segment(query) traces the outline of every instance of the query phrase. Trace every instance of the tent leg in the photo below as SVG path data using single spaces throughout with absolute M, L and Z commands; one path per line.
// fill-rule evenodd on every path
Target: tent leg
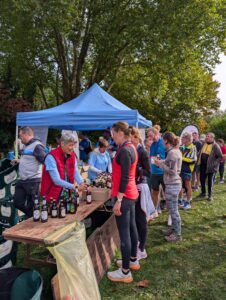
M 15 145 L 15 150 L 14 148 L 15 152 L 15 159 L 18 159 L 18 126 L 16 126 L 16 130 Z

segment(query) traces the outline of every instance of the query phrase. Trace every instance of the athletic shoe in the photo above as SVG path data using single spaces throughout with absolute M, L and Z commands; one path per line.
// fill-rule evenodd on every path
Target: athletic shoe
M 151 215 L 154 219 L 155 218 L 159 217 L 157 210 L 155 210 L 155 212 Z
M 145 249 L 143 250 L 145 251 L 141 251 L 138 247 L 137 254 L 137 258 L 138 262 L 139 260 L 147 258 L 147 253 Z
M 220 180 L 219 183 L 220 184 L 224 184 L 224 180 Z
M 161 200 L 160 202 L 160 206 L 161 210 L 165 210 L 166 208 L 166 200 Z
M 129 268 L 132 270 L 138 270 L 140 269 L 140 265 L 138 259 L 134 262 L 130 261 Z M 116 261 L 117 266 L 120 268 L 122 267 L 122 259 L 120 259 Z
M 123 273 L 121 268 L 118 268 L 120 269 L 110 272 L 108 272 L 107 275 L 108 279 L 114 282 L 130 283 L 134 280 L 133 279 L 132 275 L 130 271 L 128 272 L 130 273 L 126 274 Z
M 147 222 L 148 224 L 154 221 L 155 218 L 152 214 L 147 220 Z
M 183 240 L 181 239 L 183 238 L 179 235 L 177 235 L 173 233 L 171 235 L 167 236 L 165 236 L 165 239 L 169 242 L 175 242 Z
M 179 199 L 178 201 L 178 205 L 179 207 L 183 207 L 184 206 L 184 202 L 183 199 Z
M 168 236 L 172 234 L 173 232 L 173 231 L 172 227 L 168 227 L 168 228 L 162 230 L 162 233 L 166 236 Z
M 170 226 L 172 226 L 172 219 L 170 214 L 169 213 L 168 218 L 167 225 Z
M 196 197 L 196 201 L 197 200 L 205 199 L 206 197 L 206 195 L 202 193 L 201 193 Z
M 161 214 L 162 212 L 161 208 L 159 207 L 161 206 L 158 206 L 157 211 L 158 214 Z
M 189 201 L 186 201 L 184 204 L 183 208 L 184 210 L 188 210 L 191 209 L 191 206 Z
M 212 202 L 213 201 L 213 197 L 212 196 L 208 196 L 207 201 Z

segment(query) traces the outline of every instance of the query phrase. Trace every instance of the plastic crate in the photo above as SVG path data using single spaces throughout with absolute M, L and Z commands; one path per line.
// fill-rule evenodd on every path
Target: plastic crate
M 3 223 L 10 226 L 16 225 L 18 223 L 26 219 L 26 215 L 14 207 L 14 205 L 13 200 L 9 198 L 5 198 L 4 200 L 0 200 L 0 215 L 1 223 Z
M 0 268 L 5 266 L 10 260 L 13 265 L 16 263 L 17 251 L 17 243 L 14 242 L 10 240 L 5 240 L 1 235 L 0 237 Z
M 10 228 L 11 226 L 7 221 L 3 220 L 0 218 L 0 236 L 1 236 L 4 230 Z
M 15 180 L 5 186 L 1 189 L 0 190 L 0 200 L 4 200 L 6 198 L 13 198 L 13 197 L 15 193 L 15 188 L 17 181 L 18 180 Z
M 18 175 L 17 170 L 18 172 L 18 164 L 12 165 L 10 160 L 6 159 L 4 159 L 0 161 L 0 190 L 4 189 L 3 188 L 17 179 Z

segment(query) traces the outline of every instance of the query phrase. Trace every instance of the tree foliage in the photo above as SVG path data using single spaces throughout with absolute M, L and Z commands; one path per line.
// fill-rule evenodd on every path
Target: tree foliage
M 213 117 L 210 121 L 208 125 L 208 131 L 213 132 L 214 132 L 217 138 L 223 138 L 226 143 L 226 130 L 225 132 L 226 124 L 226 113 L 224 112 L 225 113 L 218 114 Z
M 10 67 L 14 86 L 18 86 L 17 92 L 23 95 L 24 91 L 33 91 L 33 108 L 38 109 L 49 107 L 71 99 L 96 82 L 131 107 L 137 109 L 146 117 L 160 124 L 163 129 L 177 130 L 186 123 L 195 123 L 216 111 L 220 104 L 217 94 L 218 85 L 212 78 L 213 69 L 219 58 L 219 53 L 225 50 L 226 24 L 226 6 L 225 1 L 217 0 L 139 0 L 95 0 L 51 0 L 47 1 L 35 0 L 2 0 L 0 14 L 0 57 L 0 75 L 4 73 L 6 69 Z

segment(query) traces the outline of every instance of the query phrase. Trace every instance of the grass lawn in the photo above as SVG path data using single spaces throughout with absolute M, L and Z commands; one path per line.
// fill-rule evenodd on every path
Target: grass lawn
M 216 184 L 214 190 L 214 203 L 209 203 L 205 200 L 197 202 L 193 200 L 191 210 L 187 212 L 181 210 L 183 241 L 171 244 L 165 241 L 162 232 L 166 225 L 167 213 L 165 212 L 155 221 L 148 228 L 148 240 L 147 245 L 148 259 L 141 261 L 141 270 L 134 272 L 133 270 L 134 282 L 130 284 L 111 283 L 105 276 L 100 285 L 100 289 L 101 295 L 103 300 L 138 299 L 162 299 L 192 299 L 215 300 L 226 299 L 226 220 L 223 216 L 226 212 L 226 184 Z M 50 280 L 56 271 L 54 268 L 33 266 L 43 275 L 45 283 L 42 299 L 51 300 L 51 295 Z M 18 265 L 23 265 L 22 260 L 25 254 L 25 248 L 21 245 L 19 249 L 18 258 Z M 137 287 L 137 283 L 143 280 L 149 280 L 146 288 Z M 44 254 L 41 248 L 36 248 L 36 252 L 40 254 Z M 116 267 L 113 261 L 111 268 L 113 271 Z M 198 194 L 195 192 L 193 199 Z

